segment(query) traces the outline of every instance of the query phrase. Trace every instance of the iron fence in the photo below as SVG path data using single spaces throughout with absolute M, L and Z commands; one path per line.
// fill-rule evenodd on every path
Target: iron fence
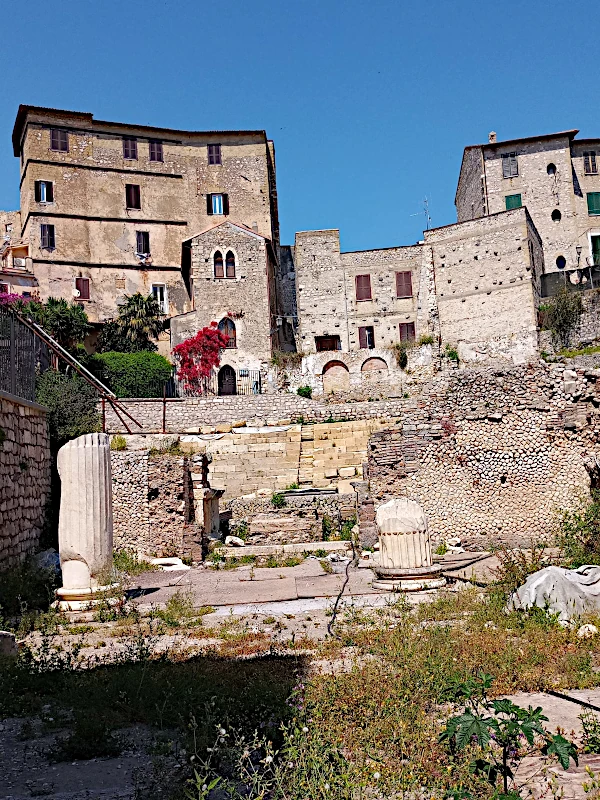
M 235 395 L 256 395 L 262 393 L 262 381 L 260 371 L 241 368 L 236 370 L 224 366 L 219 372 L 215 371 L 207 378 L 203 379 L 199 386 L 187 387 L 175 375 L 169 385 L 169 391 L 175 391 L 174 395 L 167 394 L 167 396 L 192 397 L 205 397 Z
M 10 309 L 5 306 L 0 306 L 0 390 L 31 402 L 35 401 L 36 375 L 48 368 L 50 361 L 48 346 L 36 336 L 33 331 L 21 322 Z

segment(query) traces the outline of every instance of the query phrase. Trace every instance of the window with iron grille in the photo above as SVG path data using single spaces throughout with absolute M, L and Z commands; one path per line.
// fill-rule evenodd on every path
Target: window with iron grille
M 54 225 L 45 224 L 41 224 L 40 228 L 41 246 L 42 249 L 48 249 L 50 250 L 55 249 L 55 229 Z
M 396 272 L 396 298 L 412 298 L 412 276 L 410 271 L 404 271 L 402 272 Z
M 221 144 L 208 144 L 208 165 L 222 165 L 221 152 Z
M 150 254 L 150 245 L 149 232 L 143 231 L 136 231 L 136 254 L 146 256 Z
M 229 349 L 236 348 L 236 330 L 235 323 L 228 316 L 219 322 L 218 329 L 227 336 L 227 341 L 226 348 Z
M 207 195 L 207 215 L 229 215 L 229 203 L 227 194 L 219 193 L 211 193 Z
M 223 256 L 220 251 L 216 251 L 214 255 L 214 278 L 225 278 Z
M 235 256 L 232 251 L 228 251 L 226 255 L 226 274 L 225 272 L 227 278 L 235 278 Z
M 68 132 L 65 130 L 55 129 L 51 129 L 50 136 L 50 149 L 59 152 L 68 152 L 69 148 L 68 139 Z
M 415 322 L 410 322 L 408 323 L 399 323 L 400 342 L 404 342 L 415 341 Z
M 163 145 L 162 141 L 156 140 L 151 140 L 149 143 L 149 160 L 152 162 L 163 162 Z
M 35 181 L 34 187 L 35 195 L 35 202 L 49 203 L 53 202 L 53 183 L 50 181 L 40 181 Z
M 90 300 L 90 278 L 79 277 L 75 279 L 75 291 L 80 293 L 77 296 L 79 300 Z
M 356 300 L 358 301 L 371 300 L 372 298 L 371 289 L 370 274 L 365 275 L 357 275 L 355 278 Z
M 518 177 L 518 161 L 516 152 L 502 154 L 502 163 L 503 177 L 507 178 Z
M 587 151 L 583 153 L 584 157 L 584 173 L 587 175 L 598 174 L 597 164 L 596 159 L 596 151 Z
M 372 349 L 375 347 L 374 330 L 373 326 L 358 327 L 359 337 L 359 347 L 362 349 Z
M 123 137 L 123 157 L 126 159 L 137 160 L 138 156 L 137 149 L 137 141 L 135 137 Z
M 126 184 L 125 188 L 126 192 L 126 209 L 141 209 L 141 202 L 140 185 Z

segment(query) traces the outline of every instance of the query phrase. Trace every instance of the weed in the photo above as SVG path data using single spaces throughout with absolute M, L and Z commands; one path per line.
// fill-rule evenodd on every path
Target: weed
M 273 624 L 276 622 L 276 618 L 273 616 L 268 616 L 263 619 L 264 624 L 271 625 L 269 624 Z
M 333 568 L 331 562 L 325 559 L 323 559 L 319 561 L 319 562 L 324 572 L 328 574 L 332 574 L 333 572 Z
M 281 369 L 293 369 L 299 367 L 305 354 L 301 352 L 274 351 L 271 358 L 271 363 L 275 366 Z
M 569 292 L 566 287 L 561 289 L 540 308 L 538 314 L 540 327 L 545 330 L 551 330 L 554 341 L 559 343 L 563 347 L 567 346 L 570 333 L 578 325 L 583 309 L 583 302 L 579 292 Z
M 419 339 L 419 345 L 430 345 L 434 343 L 434 336 L 430 334 L 425 334 L 427 335 L 422 335 Z
M 296 490 L 300 488 L 299 484 L 297 482 L 293 482 L 286 487 L 286 490 Z
M 32 622 L 33 618 L 41 612 L 47 611 L 54 598 L 54 593 L 59 583 L 57 575 L 53 569 L 39 567 L 31 557 L 20 565 L 8 569 L 0 573 L 0 608 L 6 620 L 12 619 L 15 626 L 19 626 L 19 621 L 25 617 L 29 617 L 28 629 L 32 630 L 36 627 Z
M 123 451 L 127 449 L 127 441 L 125 437 L 121 435 L 116 435 L 112 437 L 110 443 L 110 447 L 111 451 Z
M 583 732 L 582 741 L 582 746 L 583 752 L 588 753 L 596 754 L 600 753 L 600 718 L 595 714 L 587 710 L 580 715 L 579 719 L 581 720 Z
M 328 554 L 327 550 L 319 548 L 312 553 L 316 558 L 320 559 L 325 558 Z
M 340 535 L 340 539 L 343 541 L 352 541 L 353 534 L 352 532 L 357 523 L 357 519 L 356 516 L 352 516 L 352 517 L 348 519 L 343 521 L 341 528 Z
M 585 564 L 600 564 L 600 491 L 593 488 L 591 492 L 592 498 L 590 502 L 583 501 L 573 510 L 567 511 L 562 514 L 559 525 L 558 542 L 569 567 L 575 568 Z
M 302 386 L 297 388 L 297 394 L 301 397 L 308 399 L 312 399 L 312 388 L 309 386 Z
M 397 342 L 390 346 L 396 360 L 397 364 L 401 369 L 405 369 L 408 364 L 408 353 L 409 343 L 405 342 Z
M 114 736 L 105 717 L 103 716 L 90 715 L 86 709 L 75 711 L 75 723 L 73 731 L 67 736 L 58 740 L 56 745 L 49 754 L 50 760 L 58 762 L 63 761 L 86 760 L 94 758 L 109 758 L 118 756 L 122 749 L 120 743 Z
M 270 501 L 274 508 L 278 508 L 279 509 L 285 507 L 287 504 L 287 502 L 284 494 L 276 492 L 272 494 Z
M 459 362 L 459 355 L 457 349 L 453 347 L 448 343 L 447 343 L 442 355 L 447 359 L 454 362 L 458 364 Z
M 328 514 L 324 514 L 322 520 L 322 541 L 328 541 L 332 539 L 334 534 L 334 527 L 333 522 L 331 518 Z
M 248 522 L 246 520 L 242 520 L 230 526 L 230 533 L 240 538 L 244 541 L 248 539 L 250 534 Z
M 434 551 L 434 554 L 441 556 L 445 555 L 448 551 L 448 547 L 445 541 L 442 541 L 437 547 Z
M 160 570 L 158 566 L 140 557 L 132 551 L 122 549 L 114 551 L 113 558 L 113 566 L 118 572 L 122 572 L 132 576 L 146 572 Z
M 591 355 L 596 354 L 600 352 L 600 345 L 594 345 L 577 348 L 563 348 L 559 351 L 559 355 L 563 356 L 567 358 L 573 358 L 580 355 Z
M 547 545 L 544 540 L 531 540 L 529 549 L 513 549 L 502 547 L 496 550 L 495 554 L 499 561 L 499 565 L 494 572 L 495 587 L 501 591 L 502 595 L 506 598 L 524 584 L 528 576 L 548 566 L 549 558 L 546 551 Z

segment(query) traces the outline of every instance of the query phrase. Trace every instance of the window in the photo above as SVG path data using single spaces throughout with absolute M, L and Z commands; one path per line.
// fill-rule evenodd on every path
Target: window
M 225 274 L 227 278 L 235 278 L 235 257 L 233 251 L 228 251 L 226 255 L 226 270 Z
M 510 178 L 518 176 L 518 164 L 516 152 L 502 154 L 502 164 L 503 178 Z
M 224 266 L 222 253 L 218 250 L 214 255 L 214 274 L 215 278 L 224 278 Z
M 355 279 L 356 301 L 372 300 L 371 288 L 370 274 L 365 275 L 357 275 Z
M 65 130 L 51 129 L 50 136 L 50 149 L 55 151 L 64 152 L 68 152 L 69 148 L 68 143 L 68 132 Z
M 35 202 L 49 203 L 53 202 L 53 183 L 50 181 L 43 181 L 39 180 L 35 182 Z
M 522 206 L 522 198 L 521 194 L 510 195 L 505 197 L 505 202 L 506 210 L 509 210 L 519 208 Z
M 161 313 L 168 314 L 168 305 L 166 285 L 162 284 L 152 284 L 152 294 L 157 302 L 160 309 Z
M 141 209 L 140 185 L 126 184 L 125 188 L 126 198 L 126 209 Z
M 359 333 L 359 347 L 362 349 L 373 349 L 375 346 L 374 334 L 374 330 L 373 326 L 365 326 L 363 327 L 359 327 L 358 331 Z
M 221 152 L 221 144 L 208 144 L 208 165 L 222 165 Z
M 157 140 L 151 140 L 149 143 L 149 160 L 152 162 L 163 162 L 163 145 L 161 141 Z
M 587 151 L 583 153 L 584 157 L 584 173 L 587 175 L 598 174 L 597 164 L 596 159 L 596 151 Z
M 123 157 L 126 159 L 137 160 L 138 156 L 137 151 L 137 141 L 135 137 L 123 137 Z
M 415 322 L 410 322 L 408 323 L 399 323 L 400 341 L 402 342 L 415 341 Z
M 332 336 L 316 336 L 315 341 L 316 351 L 320 352 L 333 350 L 337 350 L 341 351 L 341 341 L 339 335 Z
M 410 271 L 405 271 L 401 272 L 396 272 L 396 298 L 408 298 L 412 297 L 412 276 Z
M 9 284 L 5 283 L 0 283 L 0 294 L 8 294 L 9 292 Z
M 560 255 L 556 258 L 556 265 L 558 269 L 564 269 L 566 265 L 566 260 L 564 256 Z
M 141 231 L 136 231 L 136 254 L 139 255 L 146 256 L 150 254 L 150 247 L 149 232 Z
M 556 173 L 556 165 L 553 163 L 549 163 L 547 166 L 547 174 L 550 176 L 554 176 Z
M 551 213 L 551 218 L 553 222 L 560 222 L 562 217 L 560 210 L 556 209 Z
M 591 238 L 591 248 L 593 264 L 596 266 L 600 265 L 600 235 L 592 235 Z
M 41 240 L 41 248 L 50 250 L 55 249 L 55 229 L 54 225 L 41 224 L 40 228 Z
M 229 215 L 229 206 L 228 195 L 226 194 L 216 193 L 218 194 L 207 194 L 207 215 Z
M 90 300 L 90 278 L 79 277 L 75 279 L 75 293 L 76 297 L 80 300 Z
M 228 340 L 226 346 L 227 349 L 231 349 L 236 348 L 236 328 L 234 322 L 228 316 L 219 322 L 218 329 L 227 336 Z
M 587 194 L 588 215 L 600 215 L 600 192 L 592 192 Z

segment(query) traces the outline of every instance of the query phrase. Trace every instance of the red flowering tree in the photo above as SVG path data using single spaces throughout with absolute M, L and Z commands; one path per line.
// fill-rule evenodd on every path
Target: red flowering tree
M 213 369 L 219 366 L 221 353 L 228 343 L 228 337 L 219 330 L 216 322 L 212 322 L 209 326 L 204 327 L 194 336 L 177 345 L 173 350 L 177 371 L 177 378 L 183 383 L 186 390 L 196 391 L 200 393 L 204 390 Z

